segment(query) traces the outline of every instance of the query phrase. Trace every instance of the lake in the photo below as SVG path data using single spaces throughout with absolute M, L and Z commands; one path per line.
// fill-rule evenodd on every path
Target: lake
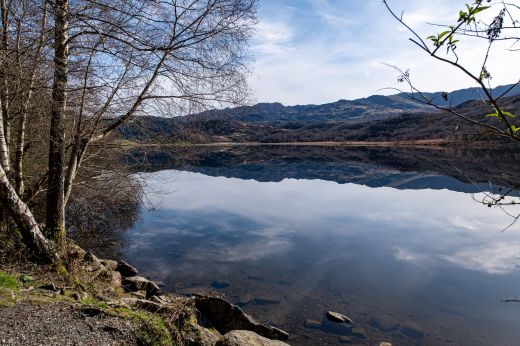
M 487 191 L 517 186 L 518 158 L 515 153 L 484 150 L 387 148 L 228 147 L 199 149 L 188 155 L 161 151 L 147 154 L 149 164 L 144 175 L 146 202 L 137 221 L 123 232 L 119 254 L 138 268 L 140 272 L 160 282 L 164 290 L 188 295 L 216 291 L 257 319 L 277 326 L 291 333 L 290 345 L 372 344 L 390 340 L 396 345 L 520 345 L 520 304 L 500 302 L 520 295 L 520 224 L 515 224 L 505 230 L 514 220 L 504 212 L 519 213 L 520 207 L 490 208 L 479 203 Z M 354 334 L 325 321 L 324 314 L 328 310 L 344 313 L 354 320 L 356 329 Z

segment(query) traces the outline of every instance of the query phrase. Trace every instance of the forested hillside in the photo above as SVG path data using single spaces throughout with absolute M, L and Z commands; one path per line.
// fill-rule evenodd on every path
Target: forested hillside
M 255 106 L 208 112 L 190 116 L 169 118 L 141 117 L 120 130 L 120 136 L 125 139 L 135 141 L 167 143 L 181 141 L 198 143 L 219 142 L 262 142 L 267 143 L 333 141 L 396 141 L 426 139 L 447 139 L 452 140 L 467 139 L 476 140 L 486 133 L 483 127 L 438 110 L 404 99 L 401 94 L 390 97 L 376 96 L 354 101 L 339 101 L 335 103 L 318 106 L 303 106 L 285 107 L 280 104 L 259 104 Z M 467 115 L 471 119 L 477 120 L 493 126 L 498 119 L 485 116 L 493 112 L 493 108 L 475 100 L 470 100 L 457 105 L 454 110 Z M 520 95 L 504 98 L 504 108 L 513 114 L 520 114 Z M 458 101 L 467 97 L 471 92 L 454 92 Z

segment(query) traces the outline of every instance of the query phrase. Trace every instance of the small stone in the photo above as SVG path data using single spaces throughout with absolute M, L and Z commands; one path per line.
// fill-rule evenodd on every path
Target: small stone
M 137 275 L 138 273 L 137 269 L 126 262 L 121 260 L 119 260 L 116 269 L 116 271 L 120 272 L 123 277 L 131 277 Z
M 28 275 L 22 275 L 19 280 L 20 280 L 21 283 L 25 285 L 30 283 L 34 281 L 34 278 L 32 276 Z
M 326 316 L 329 321 L 336 323 L 347 323 L 352 324 L 353 322 L 348 316 L 335 312 L 331 311 L 327 311 Z
M 391 346 L 393 345 L 389 342 L 380 342 L 378 346 Z
M 322 325 L 320 324 L 322 323 L 316 320 L 308 319 L 304 321 L 304 326 L 305 328 L 314 329 L 320 329 Z
M 368 337 L 368 336 L 364 328 L 358 327 L 353 327 L 351 331 L 351 335 L 357 338 L 362 339 L 367 339 Z

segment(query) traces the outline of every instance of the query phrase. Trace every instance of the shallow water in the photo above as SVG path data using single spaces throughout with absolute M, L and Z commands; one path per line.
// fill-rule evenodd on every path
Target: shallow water
M 266 179 L 239 179 L 231 176 L 253 177 L 261 170 L 241 162 L 239 171 L 246 174 L 230 174 L 226 167 L 197 167 L 160 171 L 147 177 L 147 192 L 154 210 L 143 209 L 141 220 L 126 232 L 122 254 L 145 274 L 159 281 L 166 290 L 185 294 L 218 291 L 259 320 L 269 322 L 291 333 L 290 343 L 296 345 L 338 344 L 342 342 L 369 344 L 391 339 L 396 345 L 419 344 L 520 345 L 520 304 L 499 302 L 520 295 L 520 228 L 518 224 L 503 232 L 512 220 L 497 208 L 488 208 L 474 201 L 471 194 L 480 185 L 467 183 L 437 172 L 405 172 L 368 162 L 346 163 L 356 175 L 366 177 L 353 183 L 339 183 L 330 179 L 304 179 L 284 178 L 271 182 Z M 322 321 L 327 309 L 348 314 L 366 335 L 366 339 L 325 323 L 319 330 L 304 326 L 306 320 Z M 385 327 L 373 322 L 378 319 L 387 321 Z M 274 175 L 277 166 L 270 166 Z M 291 160 L 291 165 L 302 164 Z

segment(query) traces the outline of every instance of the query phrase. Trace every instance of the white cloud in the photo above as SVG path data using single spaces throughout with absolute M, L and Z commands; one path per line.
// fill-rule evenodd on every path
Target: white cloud
M 266 54 L 279 54 L 291 49 L 290 42 L 293 37 L 293 33 L 291 27 L 282 22 L 275 22 L 264 20 L 257 25 L 256 31 L 253 43 L 253 50 L 259 53 Z
M 266 0 L 260 4 L 267 9 L 260 16 L 259 36 L 253 44 L 256 57 L 255 72 L 250 82 L 259 102 L 272 102 L 277 101 L 287 104 L 300 104 L 333 102 L 341 98 L 351 99 L 394 92 L 379 90 L 383 88 L 401 86 L 396 83 L 397 73 L 379 63 L 390 63 L 411 71 L 413 81 L 422 90 L 428 91 L 453 90 L 476 85 L 462 72 L 446 64 L 433 59 L 408 40 L 410 35 L 386 10 L 381 1 L 346 2 L 319 0 L 298 1 L 291 10 L 287 10 L 287 1 L 282 5 L 278 2 Z M 424 0 L 414 2 L 398 0 L 389 2 L 398 13 L 405 9 L 404 18 L 423 38 L 442 29 L 426 23 L 451 23 L 456 20 L 458 10 L 464 6 L 464 2 L 447 0 L 429 1 Z M 496 49 L 500 54 L 491 55 L 488 65 L 493 76 L 492 83 L 498 85 L 516 82 L 511 73 L 512 66 L 517 63 L 518 53 L 506 52 L 507 45 L 503 44 Z M 474 73 L 479 74 L 486 47 L 486 40 L 473 40 L 465 37 L 459 45 L 460 61 Z M 283 6 L 281 11 L 277 12 L 278 6 Z
M 394 249 L 395 253 L 394 254 L 397 259 L 402 261 L 407 262 L 414 264 L 423 264 L 426 262 L 431 262 L 430 258 L 427 255 L 414 252 L 411 251 L 401 247 L 395 247 Z
M 473 220 L 465 219 L 464 218 L 459 216 L 456 216 L 449 219 L 454 226 L 472 231 L 476 231 L 485 227 L 481 222 Z
M 444 259 L 461 267 L 471 270 L 480 271 L 492 274 L 506 274 L 518 268 L 520 260 L 519 258 L 520 252 L 520 242 L 497 242 L 492 244 L 487 244 L 476 247 L 472 247 L 460 250 L 453 254 L 444 256 Z

